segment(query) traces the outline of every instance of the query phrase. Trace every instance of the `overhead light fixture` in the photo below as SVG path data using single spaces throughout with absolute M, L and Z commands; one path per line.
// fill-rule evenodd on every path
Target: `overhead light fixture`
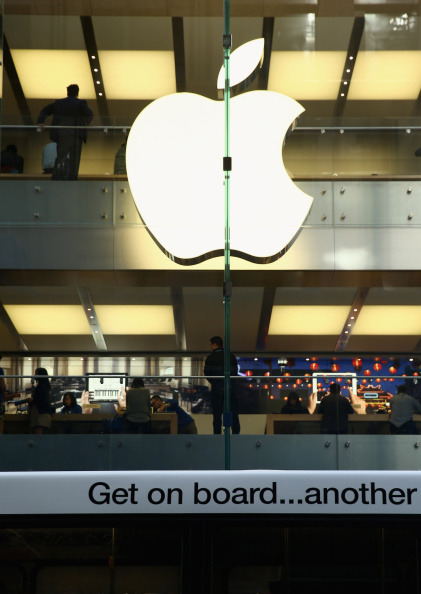
M 95 305 L 97 315 L 103 334 L 122 335 L 175 335 L 173 307 L 169 305 Z
M 26 335 L 89 335 L 91 332 L 83 307 L 79 305 L 32 305 L 12 304 L 4 306 L 8 314 L 19 334 Z
M 347 317 L 349 310 L 349 306 L 303 306 L 284 305 L 273 307 L 269 331 L 269 335 L 338 335 L 342 332 L 344 321 Z
M 272 51 L 271 55 L 268 84 L 268 90 L 274 91 L 285 94 L 297 100 L 333 100 L 337 98 L 338 89 L 342 76 L 346 52 L 336 51 Z
M 356 322 L 353 331 L 353 335 L 421 335 L 421 306 L 402 305 L 380 306 L 365 305 L 362 309 Z
M 173 51 L 114 51 L 104 50 L 99 52 L 99 57 L 106 95 L 109 100 L 122 99 L 129 100 L 154 99 L 176 92 L 175 60 Z
M 419 85 L 418 74 L 421 68 L 421 50 L 400 50 L 398 51 L 360 51 L 355 66 L 348 96 L 348 100 L 416 100 L 419 93 Z
M 11 53 L 25 97 L 29 99 L 51 99 L 63 96 L 70 80 L 77 80 L 80 90 L 80 97 L 90 100 L 96 98 L 89 61 L 85 50 L 58 50 L 12 49 Z M 52 71 L 54 75 L 50 76 Z

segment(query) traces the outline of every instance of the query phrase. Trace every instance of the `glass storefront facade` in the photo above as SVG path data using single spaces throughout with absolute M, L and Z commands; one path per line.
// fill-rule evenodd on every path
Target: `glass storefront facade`
M 7 389 L 0 421 L 0 473 L 185 471 L 189 472 L 234 470 L 396 472 L 420 470 L 421 390 L 420 160 L 421 152 L 420 100 L 421 18 L 417 5 L 375 1 L 232 2 L 231 11 L 232 50 L 263 36 L 265 56 L 246 89 L 233 84 L 231 104 L 254 91 L 261 99 L 239 124 L 232 118 L 232 238 L 240 226 L 253 254 L 264 239 L 275 240 L 276 250 L 241 260 L 233 247 L 230 348 L 238 363 L 231 381 L 231 414 L 222 417 L 228 438 L 214 434 L 217 403 L 205 370 L 211 336 L 224 336 L 224 301 L 231 287 L 224 287 L 224 128 L 215 114 L 222 105 L 216 82 L 223 63 L 223 1 L 155 1 L 145 2 L 0 0 L 0 136 L 2 155 L 0 179 L 0 350 Z M 300 519 L 288 514 L 249 520 L 178 517 L 119 519 L 112 517 L 43 520 L 0 516 L 2 585 L 10 592 L 192 592 L 221 593 L 333 591 L 350 584 L 364 592 L 419 591 L 419 521 L 386 519 L 373 518 Z M 152 434 L 129 435 L 116 397 L 135 377 L 142 377 L 151 396 L 178 408 L 152 413 Z M 51 379 L 51 426 L 36 435 L 27 413 L 37 368 L 45 368 Z M 280 242 L 297 194 L 267 181 L 283 160 L 288 177 L 313 201 L 307 216 L 287 243 Z M 305 111 L 283 130 L 284 116 L 264 103 L 278 92 L 298 101 Z M 73 84 L 79 85 L 80 113 L 56 121 L 56 104 Z M 405 418 L 392 416 L 399 385 L 404 387 L 412 407 Z M 144 120 L 136 145 L 140 158 L 127 158 L 131 132 L 140 113 Z M 67 392 L 81 408 L 73 416 L 60 413 Z M 202 238 L 216 258 L 195 262 Z M 184 413 L 193 420 L 198 434 L 181 432 Z M 248 169 L 235 178 L 243 147 L 247 147 Z M 331 385 L 339 386 L 342 396 L 326 411 Z M 336 568 L 322 573 L 326 550 Z M 183 93 L 196 95 L 191 108 L 183 105 Z M 169 101 L 175 105 L 167 114 L 158 110 Z

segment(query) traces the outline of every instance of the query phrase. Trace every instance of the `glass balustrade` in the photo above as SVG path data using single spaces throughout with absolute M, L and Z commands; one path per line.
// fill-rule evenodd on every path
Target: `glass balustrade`
M 104 466 L 127 468 L 139 463 L 134 454 L 138 442 L 150 452 L 170 448 L 171 454 L 167 459 L 175 468 L 208 469 L 224 467 L 224 440 L 214 433 L 214 423 L 222 409 L 222 374 L 206 378 L 203 374 L 205 358 L 144 356 L 107 358 L 45 357 L 7 358 L 3 361 L 7 391 L 1 424 L 5 448 L 11 439 L 20 451 L 19 461 L 15 456 L 2 458 L 7 469 L 14 464 L 21 468 L 34 463 L 28 440 L 36 439 L 37 447 L 51 447 L 51 440 L 64 445 L 69 439 L 78 452 L 85 447 L 94 448 Z M 418 464 L 419 432 L 421 424 L 419 361 L 403 357 L 336 358 L 266 358 L 239 357 L 238 375 L 231 377 L 232 419 L 223 416 L 223 422 L 232 427 L 231 444 L 231 467 L 239 469 L 268 468 L 393 469 L 412 469 Z M 31 428 L 31 395 L 36 384 L 35 370 L 43 366 L 49 373 L 51 384 L 51 423 L 37 436 Z M 147 429 L 142 425 L 128 423 L 130 407 L 128 400 L 133 379 L 142 377 L 147 391 L 143 396 L 152 422 Z M 70 461 L 60 456 L 48 455 L 48 463 L 54 470 Z M 141 463 L 150 469 L 164 467 L 152 456 Z M 71 462 L 84 466 L 91 463 L 89 458 Z M 236 434 L 236 418 L 240 424 L 240 435 Z M 202 372 L 192 376 L 192 369 Z

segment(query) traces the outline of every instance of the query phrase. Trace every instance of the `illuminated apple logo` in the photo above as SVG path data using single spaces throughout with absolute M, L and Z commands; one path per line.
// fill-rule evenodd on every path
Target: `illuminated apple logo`
M 143 110 L 135 120 L 128 139 L 126 158 L 128 177 L 132 193 L 140 215 L 149 232 L 162 251 L 172 260 L 180 264 L 191 265 L 223 254 L 224 240 L 224 176 L 222 163 L 224 151 L 224 102 L 211 100 L 199 95 L 188 93 L 176 93 L 156 100 Z M 231 184 L 231 254 L 256 263 L 269 263 L 282 256 L 295 239 L 310 210 L 312 198 L 303 192 L 292 182 L 283 165 L 282 152 L 285 135 L 297 118 L 305 110 L 296 101 L 279 93 L 264 91 L 251 91 L 231 99 L 231 149 L 232 161 Z M 255 40 L 237 49 L 231 56 L 231 85 L 240 84 L 262 59 L 264 40 Z M 247 56 L 247 70 L 240 70 Z

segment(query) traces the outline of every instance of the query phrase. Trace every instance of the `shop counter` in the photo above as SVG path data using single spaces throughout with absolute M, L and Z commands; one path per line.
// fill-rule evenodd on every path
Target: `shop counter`
M 101 433 L 104 419 L 111 419 L 115 416 L 112 414 L 95 414 L 52 414 L 52 422 L 51 433 L 68 433 L 70 428 L 72 433 Z M 5 414 L 0 420 L 0 434 L 29 434 L 29 414 Z M 152 429 L 156 425 L 162 428 L 163 424 L 168 425 L 170 434 L 177 434 L 177 417 L 176 413 L 160 413 L 151 417 L 152 425 Z
M 277 413 L 279 414 L 267 414 L 267 434 L 313 434 L 320 433 L 320 427 L 322 416 L 321 414 L 304 414 L 290 415 Z M 356 414 L 348 416 L 349 434 L 389 434 L 389 414 Z M 421 430 L 421 415 L 414 414 L 413 418 L 416 423 L 419 430 Z

